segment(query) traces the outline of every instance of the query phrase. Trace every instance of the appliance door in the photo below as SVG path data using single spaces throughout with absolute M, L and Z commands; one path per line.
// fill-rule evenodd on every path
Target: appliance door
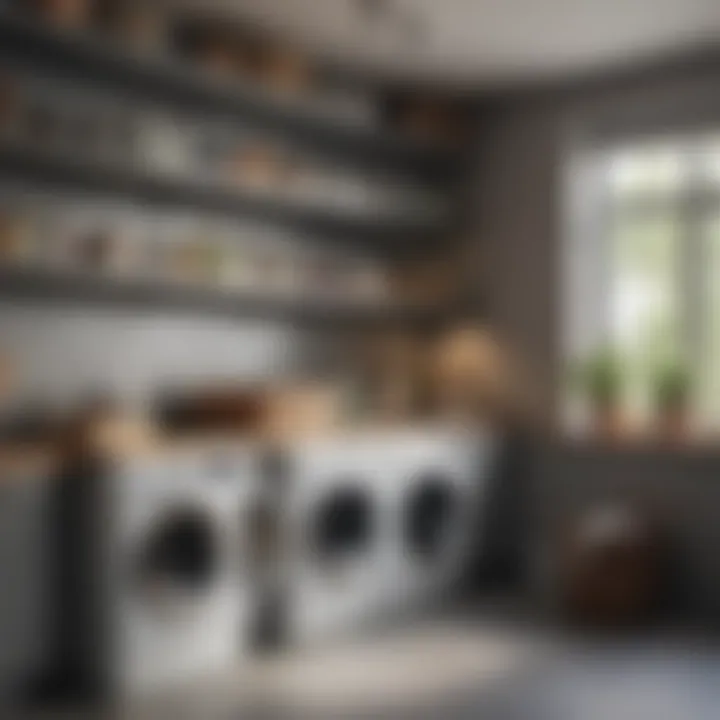
M 118 635 L 116 639 L 119 691 L 124 694 L 167 686 L 219 669 L 227 669 L 236 657 L 241 638 L 239 625 L 243 612 L 240 574 L 242 542 L 237 514 L 233 522 L 227 509 L 205 497 L 181 499 L 148 514 L 149 520 L 141 531 L 133 534 L 133 543 L 127 543 L 115 573 L 117 584 L 112 595 L 115 599 Z
M 377 502 L 371 484 L 364 482 L 363 477 L 351 478 L 340 474 L 324 479 L 321 487 L 296 510 L 295 539 L 296 547 L 291 604 L 291 634 L 296 641 L 301 643 L 348 632 L 374 613 L 378 595 L 378 560 L 377 556 L 379 536 Z
M 474 495 L 469 485 L 448 471 L 430 469 L 419 473 L 407 489 L 402 503 L 401 518 L 401 537 L 409 602 L 421 600 L 424 594 L 433 590 L 441 591 L 461 575 L 468 556 L 473 535 L 472 528 L 474 517 Z

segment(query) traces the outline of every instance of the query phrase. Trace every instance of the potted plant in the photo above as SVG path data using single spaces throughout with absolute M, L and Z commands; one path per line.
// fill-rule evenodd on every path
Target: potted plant
M 689 370 L 683 363 L 677 362 L 663 364 L 657 368 L 653 381 L 654 403 L 656 418 L 656 430 L 660 438 L 666 441 L 675 442 L 684 440 L 688 433 L 690 421 L 690 397 L 692 386 Z
M 615 440 L 624 433 L 625 425 L 622 403 L 623 377 L 623 370 L 619 358 L 609 350 L 603 350 L 595 354 L 584 363 L 580 370 L 580 380 L 586 394 L 591 414 L 591 420 L 594 432 L 599 438 Z

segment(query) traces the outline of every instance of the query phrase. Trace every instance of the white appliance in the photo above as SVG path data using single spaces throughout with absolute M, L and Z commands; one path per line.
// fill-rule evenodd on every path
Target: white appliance
M 114 697 L 144 695 L 232 668 L 242 656 L 250 641 L 253 593 L 248 574 L 248 517 L 257 487 L 258 455 L 251 447 L 215 444 L 211 447 L 175 450 L 150 457 L 122 460 L 100 478 L 103 496 L 97 529 L 99 554 L 95 556 L 96 590 L 94 597 L 95 611 L 104 629 L 103 640 L 88 648 L 89 660 L 103 667 L 102 690 Z
M 396 451 L 394 439 L 371 435 L 304 441 L 289 449 L 289 491 L 286 513 L 287 568 L 289 577 L 288 627 L 290 643 L 300 645 L 317 642 L 351 631 L 376 618 L 391 607 L 394 590 L 392 520 L 396 507 L 395 489 L 392 484 L 392 458 Z
M 431 602 L 440 598 L 460 580 L 474 554 L 482 550 L 477 547 L 486 484 L 492 463 L 492 443 L 489 435 L 480 429 L 464 430 L 430 429 L 407 434 L 399 440 L 393 467 L 395 485 L 398 489 L 397 512 L 394 518 L 396 595 L 398 603 L 407 608 Z

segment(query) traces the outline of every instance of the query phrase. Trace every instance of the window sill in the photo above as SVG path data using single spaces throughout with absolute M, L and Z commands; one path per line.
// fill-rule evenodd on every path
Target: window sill
M 560 433 L 553 439 L 552 444 L 562 449 L 575 451 L 624 455 L 636 455 L 701 456 L 720 456 L 720 435 L 708 435 L 692 434 L 686 438 L 675 440 L 665 440 L 659 437 L 651 435 L 629 434 L 613 438 L 604 438 L 590 434 L 580 435 L 574 435 L 566 433 Z

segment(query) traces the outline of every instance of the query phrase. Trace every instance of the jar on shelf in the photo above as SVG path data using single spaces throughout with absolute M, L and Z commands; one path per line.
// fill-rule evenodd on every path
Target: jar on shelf
M 381 304 L 387 300 L 388 292 L 388 280 L 385 272 L 381 267 L 361 260 L 348 269 L 349 276 L 347 284 L 354 299 L 362 304 Z
M 239 186 L 253 190 L 261 191 L 278 190 L 291 174 L 291 167 L 287 158 L 280 149 L 266 142 L 255 141 L 245 143 L 242 147 L 234 151 L 229 161 L 231 179 Z
M 312 90 L 314 79 L 312 64 L 305 54 L 292 47 L 284 45 L 280 46 L 267 47 L 261 52 L 259 67 L 259 80 L 276 94 L 289 97 L 308 96 Z
M 215 258 L 202 224 L 193 218 L 174 218 L 165 222 L 164 232 L 167 251 L 165 255 L 168 279 L 190 284 L 207 284 L 212 282 Z
M 275 283 L 275 291 L 282 296 L 294 296 L 298 294 L 300 285 L 297 270 L 295 254 L 287 247 L 279 246 L 274 251 L 276 258 Z
M 219 229 L 221 251 L 220 272 L 219 280 L 221 285 L 226 288 L 238 290 L 247 290 L 253 288 L 257 281 L 252 252 L 238 227 L 230 225 Z
M 53 271 L 74 272 L 82 270 L 84 266 L 82 246 L 86 237 L 96 230 L 98 217 L 88 212 L 73 198 L 62 198 L 62 207 L 53 203 L 44 204 L 43 211 L 45 232 L 51 236 L 44 259 L 47 267 Z
M 148 113 L 137 119 L 135 132 L 137 144 L 136 149 L 140 164 L 148 171 L 154 173 L 172 175 L 188 175 L 192 173 L 194 164 L 192 144 L 192 138 L 187 129 L 172 118 L 160 114 Z
M 235 290 L 246 290 L 252 287 L 253 281 L 253 275 L 251 262 L 246 249 L 237 246 L 232 243 L 224 243 L 222 251 L 222 259 L 220 275 L 220 283 L 222 287 Z
M 146 251 L 148 236 L 148 219 L 131 207 L 124 206 L 108 212 L 107 223 L 113 237 L 112 251 L 106 268 L 114 277 L 126 280 L 140 280 L 145 271 Z
M 75 250 L 78 269 L 91 272 L 107 272 L 112 270 L 117 256 L 119 240 L 113 227 L 106 225 L 100 225 L 78 238 Z
M 222 251 L 222 238 L 218 232 L 215 224 L 211 222 L 203 222 L 198 225 L 194 243 L 197 268 L 197 281 L 217 287 L 221 282 L 221 267 L 223 258 Z
M 171 222 L 169 218 L 161 215 L 148 216 L 145 233 L 144 252 L 147 267 L 153 280 L 170 283 L 181 279 L 180 275 L 178 246 L 181 239 L 177 231 L 177 222 Z
M 28 215 L 21 213 L 0 208 L 0 266 L 14 266 L 32 261 L 34 255 L 33 228 Z
M 276 243 L 269 243 L 256 251 L 253 255 L 258 289 L 268 294 L 279 296 L 286 296 L 292 294 L 296 288 L 295 274 L 293 268 L 293 261 L 284 247 Z
M 347 297 L 347 288 L 344 286 L 341 268 L 341 263 L 331 256 L 322 254 L 314 259 L 312 265 L 312 291 L 315 296 L 324 301 L 331 301 L 335 302 L 339 300 L 344 301 Z

